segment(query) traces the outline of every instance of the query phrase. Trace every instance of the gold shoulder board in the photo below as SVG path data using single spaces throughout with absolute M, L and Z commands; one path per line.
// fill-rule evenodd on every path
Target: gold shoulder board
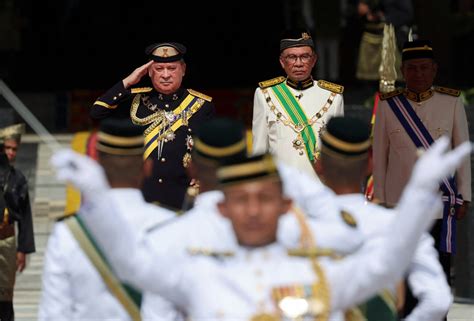
M 203 248 L 197 248 L 191 247 L 186 249 L 189 255 L 194 256 L 201 256 L 222 257 L 231 257 L 235 254 L 231 251 L 216 251 L 211 249 Z
M 278 84 L 281 83 L 286 80 L 286 78 L 282 76 L 281 76 L 268 80 L 260 82 L 259 83 L 259 87 L 262 89 L 270 87 Z
M 435 89 L 437 92 L 453 96 L 458 97 L 460 96 L 461 92 L 460 90 L 452 89 L 453 88 L 441 87 L 435 87 Z
M 153 88 L 151 87 L 141 87 L 139 88 L 133 88 L 131 89 L 131 93 L 136 94 L 136 93 L 140 93 L 149 92 L 153 90 Z
M 389 98 L 394 97 L 402 93 L 403 93 L 403 89 L 396 89 L 396 90 L 386 93 L 384 93 L 380 94 L 380 98 L 381 100 L 385 100 Z
M 338 94 L 342 94 L 344 90 L 344 86 L 333 83 L 323 80 L 318 80 L 317 84 L 318 84 L 319 87 L 324 89 Z
M 198 97 L 207 101 L 210 102 L 212 101 L 212 97 L 209 96 L 194 90 L 190 89 L 188 89 L 188 92 L 192 95 Z

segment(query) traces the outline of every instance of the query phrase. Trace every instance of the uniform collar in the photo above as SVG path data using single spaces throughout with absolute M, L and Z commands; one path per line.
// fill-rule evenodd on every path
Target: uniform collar
M 407 88 L 405 88 L 404 93 L 405 96 L 412 101 L 417 102 L 422 102 L 427 100 L 431 98 L 434 94 L 434 90 L 431 88 L 426 91 L 419 93 L 414 92 Z
M 311 76 L 310 77 L 302 81 L 298 81 L 298 82 L 292 80 L 288 78 L 287 78 L 286 82 L 288 86 L 294 89 L 299 90 L 304 90 L 309 88 L 313 86 L 314 84 L 314 82 Z
M 164 94 L 157 91 L 156 92 L 156 96 L 158 99 L 159 100 L 165 102 L 171 102 L 176 101 L 181 99 L 185 92 L 185 89 L 181 87 L 174 93 L 170 94 Z

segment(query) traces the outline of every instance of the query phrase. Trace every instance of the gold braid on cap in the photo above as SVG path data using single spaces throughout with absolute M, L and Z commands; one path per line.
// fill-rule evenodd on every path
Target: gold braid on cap
M 194 143 L 194 148 L 201 153 L 207 155 L 214 157 L 223 157 L 232 155 L 244 150 L 245 150 L 246 146 L 246 142 L 245 138 L 240 141 L 229 146 L 219 147 L 211 146 L 206 144 L 197 138 Z
M 321 139 L 329 145 L 330 145 L 340 150 L 348 152 L 362 152 L 368 150 L 371 144 L 371 143 L 370 139 L 363 142 L 357 143 L 350 143 L 339 139 L 326 131 L 325 131 L 323 135 L 322 134 Z
M 25 125 L 24 123 L 21 123 L 13 125 L 0 129 L 0 138 L 4 139 L 13 138 L 18 139 L 14 136 L 22 137 L 20 136 L 25 133 Z
M 230 179 L 238 177 L 242 177 L 256 174 L 261 173 L 277 173 L 277 168 L 271 156 L 266 156 L 261 159 L 256 161 L 242 164 L 238 164 L 229 166 L 224 166 L 218 170 L 217 175 L 219 179 Z

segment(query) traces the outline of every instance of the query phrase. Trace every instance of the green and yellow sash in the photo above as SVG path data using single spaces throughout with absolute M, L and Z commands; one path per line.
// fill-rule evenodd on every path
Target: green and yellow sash
M 395 300 L 391 294 L 386 290 L 385 290 L 380 293 L 357 307 L 364 317 L 364 321 L 395 321 L 399 320 L 397 311 L 396 306 Z
M 288 87 L 285 83 L 281 83 L 271 87 L 281 105 L 284 109 L 287 114 L 291 119 L 295 125 L 295 128 L 300 134 L 305 146 L 306 153 L 310 161 L 313 161 L 314 157 L 314 149 L 316 145 L 316 135 L 312 127 L 308 122 L 308 118 L 305 113 L 303 109 L 299 103 L 291 92 Z
M 92 237 L 88 232 L 83 223 L 77 215 L 73 215 L 63 220 L 68 227 L 86 255 L 97 270 L 110 291 L 118 300 L 130 316 L 133 321 L 141 321 L 140 311 L 141 299 L 141 294 L 134 289 L 120 282 L 114 274 L 102 253 L 95 243 Z

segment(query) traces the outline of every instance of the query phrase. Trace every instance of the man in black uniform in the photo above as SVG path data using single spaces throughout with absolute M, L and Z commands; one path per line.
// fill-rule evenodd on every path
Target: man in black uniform
M 13 166 L 24 128 L 24 124 L 16 124 L 0 130 L 0 320 L 5 321 L 14 320 L 13 301 L 13 295 L 16 273 L 17 271 L 22 272 L 26 266 L 26 255 L 35 252 L 35 248 L 32 215 L 29 197 L 27 180 L 21 172 Z M 15 235 L 15 222 L 17 223 L 18 231 L 17 238 Z
M 157 202 L 162 205 L 181 210 L 186 191 L 192 181 L 187 175 L 185 170 L 190 163 L 193 144 L 192 135 L 204 121 L 212 117 L 215 111 L 212 98 L 196 91 L 182 87 L 182 82 L 186 69 L 186 65 L 183 59 L 186 49 L 182 44 L 172 42 L 154 44 L 145 49 L 150 61 L 135 70 L 128 76 L 110 89 L 94 103 L 90 113 L 93 119 L 103 119 L 111 115 L 129 117 L 135 124 L 148 127 L 144 130 L 145 140 L 145 149 L 144 158 L 152 157 L 154 161 L 153 172 L 151 176 L 144 181 L 142 190 L 146 201 L 151 202 Z M 135 87 L 145 75 L 149 77 L 153 87 Z

